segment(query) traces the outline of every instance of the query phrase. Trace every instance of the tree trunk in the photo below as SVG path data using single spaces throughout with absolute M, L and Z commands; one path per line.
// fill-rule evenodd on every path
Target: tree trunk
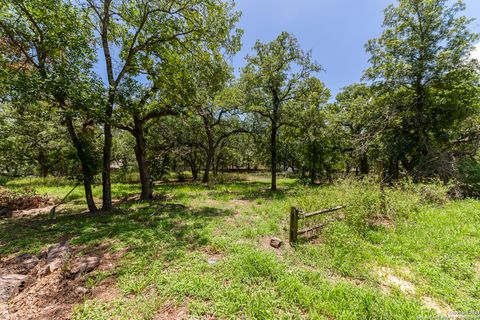
M 326 171 L 327 177 L 329 184 L 332 184 L 333 183 L 333 179 L 331 170 L 330 166 L 326 166 Z
M 369 171 L 368 158 L 365 154 L 362 154 L 360 158 L 360 174 L 363 175 L 368 175 Z
M 102 210 L 110 210 L 112 207 L 111 184 L 111 170 L 110 166 L 111 162 L 112 135 L 112 130 L 110 121 L 112 117 L 113 109 L 113 101 L 109 101 L 106 111 L 106 116 L 107 120 L 104 124 L 104 137 L 103 160 L 102 183 Z
M 216 159 L 216 162 L 214 166 L 214 175 L 217 176 L 219 171 L 220 162 L 221 160 L 221 155 L 223 154 L 219 153 Z
M 144 135 L 144 122 L 137 117 L 138 116 L 133 116 L 134 120 L 134 127 L 133 134 L 135 138 L 135 154 L 138 166 L 139 174 L 141 185 L 141 200 L 151 200 L 153 197 L 153 192 L 152 183 L 150 180 L 149 172 L 149 168 L 146 153 L 146 143 Z
M 93 181 L 93 177 L 84 177 L 84 182 L 83 182 L 85 193 L 86 200 L 87 202 L 87 206 L 90 212 L 94 212 L 98 211 L 98 210 L 95 203 L 93 198 L 92 187 Z
M 45 156 L 43 152 L 40 152 L 40 153 L 37 160 L 38 163 L 40 168 L 40 173 L 42 178 L 46 178 L 48 175 L 49 168 L 46 162 Z
M 85 152 L 81 141 L 78 137 L 75 131 L 72 118 L 68 115 L 65 120 L 70 137 L 76 149 L 78 158 L 79 158 L 81 165 L 83 177 L 83 183 L 85 191 L 85 195 L 87 203 L 88 208 L 90 212 L 94 212 L 98 211 L 93 198 L 92 187 L 91 189 L 94 174 L 92 169 L 90 166 L 88 156 Z
M 311 153 L 311 159 L 310 176 L 310 180 L 311 184 L 315 184 L 315 183 L 317 176 L 317 159 L 315 151 Z
M 205 169 L 202 181 L 204 183 L 208 183 L 209 181 L 209 175 L 212 164 L 215 151 L 214 136 L 213 138 L 212 126 L 209 119 L 208 115 L 204 114 L 200 114 L 204 125 L 205 132 L 207 136 L 207 141 L 206 160 Z
M 272 123 L 271 138 L 271 142 L 270 140 L 271 146 L 271 190 L 276 192 L 277 188 L 277 178 L 276 174 L 277 168 L 277 150 L 276 146 L 277 130 L 277 125 L 275 121 L 273 121 Z
M 197 155 L 196 151 L 195 151 L 192 156 L 192 153 L 189 153 L 188 157 L 185 158 L 185 160 L 189 165 L 191 170 L 193 182 L 198 180 L 198 174 L 197 159 Z
M 47 178 L 48 176 L 48 167 L 46 166 L 41 166 L 41 174 L 42 178 Z
M 102 185 L 102 210 L 108 210 L 112 209 L 111 184 L 110 174 L 111 170 L 110 165 L 111 161 L 112 133 L 111 123 L 113 111 L 113 106 L 115 101 L 116 91 L 119 79 L 115 80 L 113 70 L 113 65 L 110 52 L 109 37 L 110 11 L 110 6 L 112 1 L 103 1 L 103 9 L 104 15 L 101 21 L 101 26 L 100 35 L 101 35 L 103 51 L 105 59 L 107 75 L 109 87 L 107 103 L 105 107 L 104 139 L 103 158 Z
M 202 181 L 204 183 L 208 183 L 209 181 L 209 174 L 211 166 L 212 166 L 215 149 L 214 151 L 214 145 L 213 138 L 209 132 L 208 135 L 208 142 L 206 158 L 206 162 L 204 174 Z
M 389 159 L 386 167 L 384 167 L 383 174 L 383 181 L 386 183 L 390 183 L 399 179 L 399 162 L 397 158 L 395 157 L 390 157 L 390 159 Z
M 198 170 L 195 164 L 191 164 L 191 168 L 192 176 L 193 181 L 197 181 L 198 179 Z

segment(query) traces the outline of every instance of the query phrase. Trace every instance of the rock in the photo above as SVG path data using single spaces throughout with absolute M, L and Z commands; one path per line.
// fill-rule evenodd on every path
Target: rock
M 281 239 L 277 238 L 272 238 L 270 241 L 270 246 L 271 246 L 277 249 L 281 247 L 283 243 L 283 241 Z
M 24 289 L 28 276 L 24 275 L 16 274 L 6 275 L 0 276 L 0 302 L 6 302 L 15 296 Z
M 39 258 L 36 256 L 29 254 L 22 254 L 14 258 L 14 262 L 19 265 L 18 266 L 18 272 L 22 274 L 28 274 L 30 270 L 34 268 L 39 262 Z
M 213 265 L 217 263 L 218 261 L 219 260 L 215 258 L 211 258 L 207 260 L 207 261 L 209 265 Z
M 81 296 L 83 296 L 89 293 L 89 289 L 86 288 L 81 286 L 79 286 L 75 288 L 75 293 Z
M 64 261 L 63 261 L 60 259 L 56 259 L 48 264 L 40 270 L 39 274 L 42 278 L 43 277 L 55 272 L 56 271 L 62 269 L 62 268 L 64 265 Z
M 67 260 L 71 255 L 72 254 L 72 250 L 69 245 L 65 242 L 52 246 L 48 249 L 47 256 L 47 263 L 49 263 L 55 260 L 59 259 L 63 261 Z
M 90 256 L 92 257 L 84 257 L 80 258 L 73 263 L 68 276 L 71 278 L 77 278 L 82 275 L 90 272 L 96 268 L 100 264 L 100 260 L 99 258 L 95 256 Z
M 49 248 L 46 255 L 46 266 L 40 270 L 39 275 L 42 277 L 46 276 L 58 270 L 63 268 L 72 254 L 72 250 L 69 245 L 65 242 L 63 242 L 50 247 Z

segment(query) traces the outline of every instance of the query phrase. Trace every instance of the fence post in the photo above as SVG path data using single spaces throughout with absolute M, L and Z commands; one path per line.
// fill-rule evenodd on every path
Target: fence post
M 290 243 L 294 243 L 297 241 L 298 225 L 298 212 L 297 208 L 293 207 L 291 207 L 290 218 L 290 230 L 289 241 Z

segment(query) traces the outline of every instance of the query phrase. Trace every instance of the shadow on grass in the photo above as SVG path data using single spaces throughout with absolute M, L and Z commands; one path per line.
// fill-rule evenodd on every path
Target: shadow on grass
M 215 220 L 230 215 L 231 211 L 206 207 L 194 210 L 175 206 L 162 206 L 161 203 L 153 202 L 137 208 L 130 203 L 121 204 L 118 209 L 108 212 L 102 212 L 94 214 L 68 210 L 61 211 L 55 220 L 49 220 L 47 215 L 32 217 L 6 219 L 0 222 L 0 256 L 28 252 L 37 253 L 43 250 L 48 246 L 63 240 L 70 240 L 72 245 L 84 245 L 91 246 L 100 245 L 109 240 L 113 240 L 131 248 L 152 247 L 153 243 L 191 250 L 208 243 L 208 232 L 206 227 Z

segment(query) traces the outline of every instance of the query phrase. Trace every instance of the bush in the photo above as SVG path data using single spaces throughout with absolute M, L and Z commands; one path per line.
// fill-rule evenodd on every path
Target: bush
M 184 172 L 177 172 L 176 175 L 176 180 L 178 180 L 180 182 L 186 182 L 188 179 L 188 175 Z
M 448 188 L 444 187 L 427 185 L 419 186 L 408 183 L 400 183 L 394 186 L 386 186 L 382 189 L 377 179 L 373 177 L 366 177 L 360 180 L 352 178 L 337 181 L 335 184 L 319 188 L 314 188 L 303 186 L 299 183 L 295 188 L 296 197 L 294 205 L 300 208 L 306 212 L 310 212 L 340 205 L 346 206 L 339 214 L 344 213 L 346 223 L 352 226 L 362 233 L 372 226 L 387 226 L 393 224 L 395 220 L 406 218 L 411 214 L 417 212 L 420 206 L 426 203 L 425 198 L 430 197 L 436 198 L 436 196 L 432 196 L 429 191 L 422 194 L 421 189 L 430 186 L 429 190 L 433 190 L 444 196 Z M 308 223 L 314 225 L 321 222 L 327 217 L 322 215 L 317 218 L 310 219 Z M 429 196 L 425 196 L 428 192 Z
M 415 184 L 410 180 L 404 180 L 398 184 L 402 191 L 412 194 L 414 194 L 419 198 L 420 204 L 424 204 L 443 205 L 449 201 L 450 197 L 451 184 L 446 184 L 438 180 L 432 180 L 428 183 L 419 183 Z
M 345 194 L 346 216 L 347 222 L 357 227 L 362 229 L 366 226 L 388 223 L 394 221 L 399 218 L 406 217 L 412 212 L 416 212 L 421 201 L 419 194 L 403 191 L 396 186 L 392 187 L 385 186 L 382 188 L 380 184 L 372 179 L 365 178 L 361 180 L 349 179 L 340 182 L 338 186 Z
M 473 197 L 477 198 L 480 197 L 480 163 L 475 159 L 467 159 L 462 162 L 459 169 L 460 173 L 460 180 L 458 186 L 461 192 L 461 196 L 466 197 Z

